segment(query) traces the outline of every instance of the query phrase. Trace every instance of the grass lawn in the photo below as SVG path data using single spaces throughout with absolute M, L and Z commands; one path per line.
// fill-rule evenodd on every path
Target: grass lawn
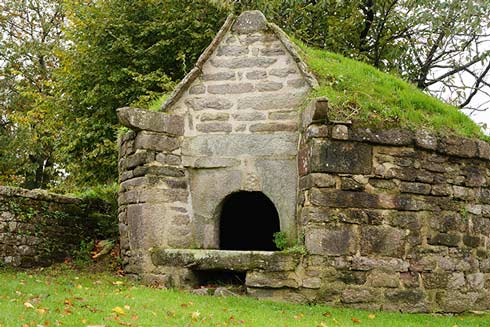
M 288 327 L 301 326 L 323 327 L 328 326 L 385 326 L 389 327 L 446 326 L 490 327 L 490 315 L 474 315 L 452 316 L 405 314 L 329 308 L 324 306 L 310 306 L 258 301 L 251 298 L 221 298 L 206 296 L 198 296 L 172 290 L 155 289 L 143 286 L 124 278 L 112 276 L 108 273 L 93 273 L 76 271 L 63 266 L 54 268 L 16 272 L 9 270 L 0 270 L 0 327 L 79 326 L 246 326 Z

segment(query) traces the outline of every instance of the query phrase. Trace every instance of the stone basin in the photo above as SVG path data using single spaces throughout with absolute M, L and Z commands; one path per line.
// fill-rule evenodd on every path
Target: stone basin
M 273 272 L 276 271 L 290 271 L 295 269 L 300 262 L 300 255 L 274 251 L 242 251 L 226 250 L 204 249 L 153 249 L 151 255 L 153 264 L 157 266 L 166 266 L 187 268 L 193 270 L 222 270 L 241 271 L 260 270 Z

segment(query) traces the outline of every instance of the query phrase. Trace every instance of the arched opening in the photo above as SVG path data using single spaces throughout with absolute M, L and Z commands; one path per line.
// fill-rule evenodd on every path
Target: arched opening
M 279 218 L 277 211 L 271 200 L 261 192 L 245 192 L 243 191 L 231 194 L 224 199 L 221 210 L 220 221 L 220 249 L 227 250 L 256 250 L 273 251 L 277 249 L 273 241 L 273 234 L 280 231 Z

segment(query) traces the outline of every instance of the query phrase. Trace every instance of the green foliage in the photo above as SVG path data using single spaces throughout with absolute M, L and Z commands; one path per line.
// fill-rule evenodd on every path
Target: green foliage
M 168 93 L 159 97 L 152 101 L 148 104 L 148 110 L 155 111 L 159 111 L 164 103 L 166 101 L 170 94 Z
M 79 248 L 74 251 L 73 252 L 73 261 L 75 265 L 79 267 L 83 267 L 88 265 L 92 263 L 91 252 L 94 248 L 94 244 L 95 244 L 94 240 L 87 241 L 83 240 L 82 240 L 80 244 Z
M 312 97 L 326 96 L 332 108 L 332 119 L 344 120 L 351 119 L 362 125 L 372 127 L 393 127 L 400 126 L 415 130 L 422 128 L 443 134 L 456 134 L 469 137 L 486 139 L 479 126 L 455 107 L 444 103 L 422 92 L 412 85 L 400 79 L 386 73 L 381 72 L 372 66 L 323 50 L 308 47 L 299 41 L 297 41 L 306 62 L 319 79 L 320 87 L 311 94 Z
M 59 177 L 59 171 L 55 165 L 57 158 L 55 150 L 58 145 L 60 127 L 63 123 L 52 113 L 58 102 L 54 94 L 54 83 L 53 72 L 58 65 L 58 59 L 55 53 L 62 43 L 61 28 L 65 16 L 61 0 L 26 0 L 24 1 L 3 1 L 0 5 L 2 14 L 0 20 L 0 104 L 0 183 L 28 188 L 45 188 Z
M 70 23 L 66 31 L 70 46 L 61 55 L 62 70 L 57 71 L 61 82 L 61 90 L 68 100 L 67 105 L 60 113 L 65 122 L 63 151 L 68 170 L 77 173 L 68 176 L 78 184 L 91 185 L 110 183 L 117 179 L 117 160 L 116 141 L 117 127 L 116 108 L 129 105 L 145 107 L 163 93 L 170 91 L 175 85 L 191 68 L 199 55 L 212 39 L 224 20 L 226 13 L 204 0 L 195 1 L 167 0 L 98 0 L 89 2 L 81 1 L 70 4 L 67 9 Z
M 294 254 L 306 255 L 307 251 L 304 245 L 304 234 L 302 234 L 292 243 L 285 232 L 280 231 L 273 234 L 274 242 L 277 248 L 285 253 Z
M 97 210 L 90 210 L 91 214 L 89 218 L 94 221 L 94 236 L 98 239 L 110 239 L 114 240 L 118 239 L 118 205 L 117 200 L 119 187 L 118 183 L 113 183 L 109 185 L 97 185 L 83 190 L 73 194 L 73 195 L 82 199 L 95 206 L 109 206 L 101 213 Z
M 280 250 L 285 250 L 289 245 L 289 241 L 286 233 L 281 231 L 273 234 L 274 242 L 275 246 Z

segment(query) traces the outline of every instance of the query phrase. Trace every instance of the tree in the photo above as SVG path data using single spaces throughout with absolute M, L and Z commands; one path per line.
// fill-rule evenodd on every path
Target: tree
M 62 67 L 59 72 L 60 92 L 66 100 L 66 105 L 59 114 L 63 117 L 64 125 L 62 152 L 70 175 L 69 179 L 76 180 L 79 185 L 92 185 L 117 180 L 117 154 L 116 143 L 118 124 L 115 109 L 124 106 L 142 106 L 164 93 L 170 91 L 192 66 L 202 51 L 210 42 L 226 17 L 226 12 L 204 0 L 193 1 L 171 0 L 95 0 L 74 2 L 68 9 L 67 39 L 69 46 L 61 57 Z
M 64 17 L 62 1 L 54 0 L 27 0 L 9 1 L 1 0 L 0 35 L 0 100 L 0 182 L 32 188 L 40 188 L 47 187 L 48 183 L 56 178 L 54 151 L 57 131 L 59 130 L 58 122 L 51 110 L 54 103 L 53 72 L 59 64 L 55 52 L 61 43 L 62 35 L 61 29 Z

